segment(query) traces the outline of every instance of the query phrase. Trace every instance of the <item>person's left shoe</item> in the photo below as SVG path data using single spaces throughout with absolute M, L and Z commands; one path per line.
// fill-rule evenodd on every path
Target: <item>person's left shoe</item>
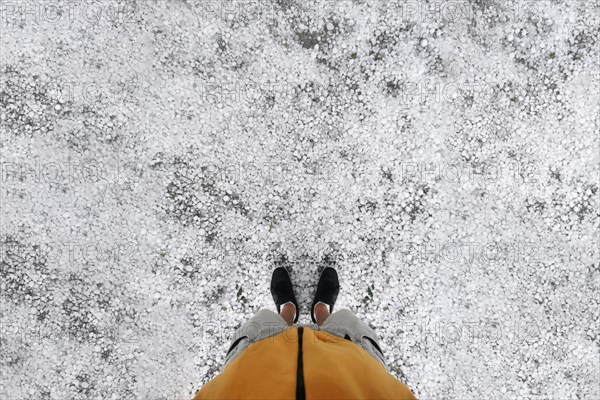
M 288 272 L 285 267 L 278 267 L 273 271 L 270 288 L 271 288 L 271 293 L 277 309 L 277 312 L 280 313 L 282 305 L 289 302 L 293 303 L 295 307 L 295 317 L 293 322 L 296 323 L 299 317 L 299 307 L 294 292 L 292 283 Z

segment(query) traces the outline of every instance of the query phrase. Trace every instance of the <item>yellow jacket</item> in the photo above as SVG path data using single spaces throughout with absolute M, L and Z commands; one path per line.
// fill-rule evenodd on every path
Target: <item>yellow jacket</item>
M 229 363 L 220 374 L 199 390 L 193 400 L 218 399 L 308 399 L 373 399 L 416 400 L 409 389 L 386 371 L 385 367 L 362 348 L 351 341 L 342 339 L 323 331 L 316 331 L 307 327 L 292 327 L 277 335 L 249 345 L 243 352 Z

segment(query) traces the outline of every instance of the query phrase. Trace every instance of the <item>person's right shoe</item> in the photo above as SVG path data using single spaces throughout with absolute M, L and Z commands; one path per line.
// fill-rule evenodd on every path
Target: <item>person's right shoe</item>
M 329 307 L 329 311 L 332 313 L 335 302 L 336 302 L 340 287 L 337 273 L 335 269 L 331 267 L 325 267 L 321 273 L 314 299 L 311 306 L 311 318 L 314 323 L 317 323 L 314 313 L 315 305 L 319 302 L 326 303 Z

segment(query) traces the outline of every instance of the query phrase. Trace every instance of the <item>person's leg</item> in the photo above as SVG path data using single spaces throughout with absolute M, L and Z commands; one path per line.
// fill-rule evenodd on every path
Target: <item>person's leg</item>
M 320 328 L 325 331 L 335 336 L 349 340 L 355 343 L 361 347 L 388 369 L 384 357 L 376 332 L 368 324 L 361 320 L 351 311 L 347 309 L 343 309 L 332 313 L 327 318 Z
M 261 309 L 255 315 L 245 322 L 235 331 L 228 351 L 225 358 L 224 368 L 230 362 L 243 352 L 248 345 L 267 338 L 277 335 L 287 328 L 289 324 L 281 315 L 271 310 L 265 309 Z
M 282 305 L 280 313 L 281 317 L 285 320 L 288 325 L 291 326 L 294 322 L 295 317 L 297 311 L 295 305 L 291 302 L 289 302 Z
M 329 306 L 324 303 L 320 302 L 315 305 L 314 312 L 316 322 L 318 326 L 322 326 L 326 320 L 330 315 L 330 313 Z
M 275 269 L 272 274 L 270 289 L 277 311 L 290 326 L 298 320 L 299 313 L 298 304 L 295 296 L 292 282 L 289 274 L 286 268 L 282 266 Z
M 322 325 L 332 311 L 336 301 L 339 292 L 340 286 L 336 270 L 332 267 L 327 267 L 322 270 L 317 286 L 317 289 L 311 307 L 311 320 L 318 325 Z
M 271 291 L 278 313 L 267 309 L 261 309 L 251 318 L 240 326 L 235 333 L 225 359 L 225 366 L 239 355 L 250 344 L 275 335 L 292 325 L 298 318 L 297 302 L 294 293 L 292 283 L 286 268 L 282 267 L 278 267 L 273 272 L 271 283 Z

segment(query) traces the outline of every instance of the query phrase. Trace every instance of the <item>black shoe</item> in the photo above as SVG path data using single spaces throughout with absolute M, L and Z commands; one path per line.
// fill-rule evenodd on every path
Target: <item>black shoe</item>
M 280 309 L 282 305 L 290 301 L 294 304 L 296 316 L 295 315 L 294 323 L 298 321 L 299 313 L 299 308 L 294 292 L 291 280 L 287 270 L 285 267 L 278 267 L 273 272 L 271 282 L 271 293 L 277 309 L 277 312 L 280 313 Z
M 337 273 L 335 269 L 331 267 L 326 267 L 321 273 L 316 292 L 311 308 L 311 318 L 314 323 L 317 322 L 314 315 L 314 307 L 319 301 L 329 305 L 329 311 L 332 313 L 335 302 L 336 302 L 340 287 Z

